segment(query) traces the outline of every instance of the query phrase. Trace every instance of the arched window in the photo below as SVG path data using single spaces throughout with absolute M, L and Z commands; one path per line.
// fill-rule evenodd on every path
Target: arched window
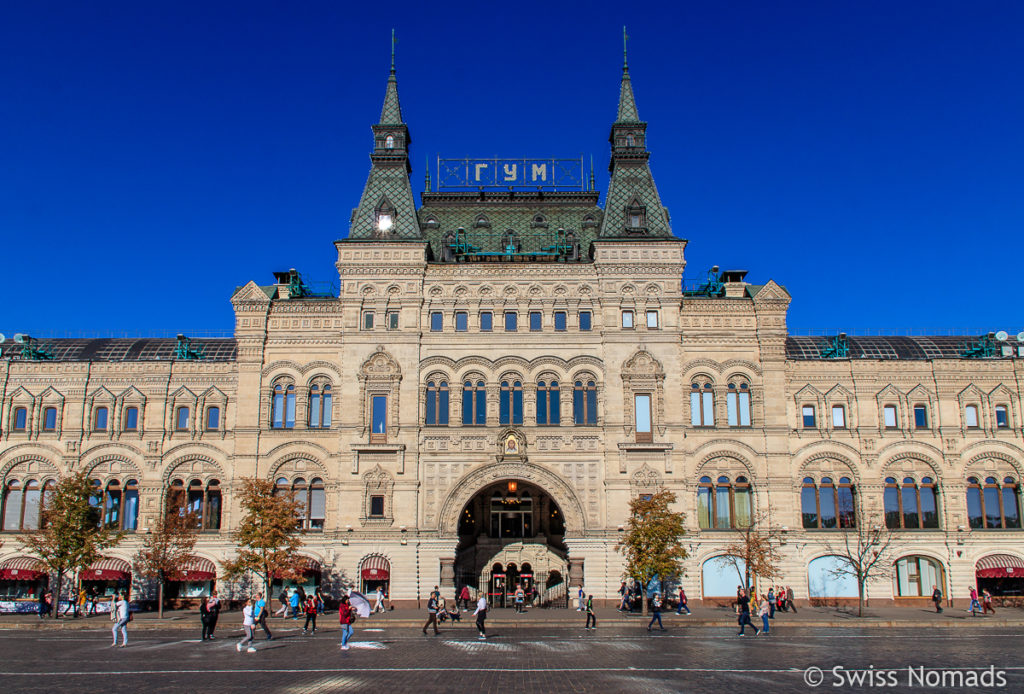
M 727 413 L 729 426 L 734 427 L 740 426 L 747 427 L 751 425 L 751 411 L 749 385 L 745 382 L 729 383 L 727 397 Z
M 510 381 L 501 381 L 499 409 L 499 423 L 505 425 L 523 425 L 523 392 L 521 380 Z
M 109 529 L 131 531 L 137 530 L 139 503 L 138 481 L 134 479 L 127 480 L 123 486 L 117 478 L 105 481 L 98 479 L 92 480 L 92 492 L 88 501 L 96 511 L 98 524 Z M 49 482 L 43 496 L 48 495 L 56 485 Z M 179 487 L 181 482 L 177 480 Z
M 537 411 L 536 420 L 538 425 L 560 425 L 560 393 L 558 381 L 553 380 L 549 382 L 539 381 L 537 388 Z
M 934 480 L 929 477 L 923 477 L 918 485 L 913 477 L 905 477 L 900 485 L 894 477 L 888 477 L 885 481 L 884 501 L 886 526 L 891 529 L 933 529 L 939 527 Z
M 635 137 L 631 134 L 627 134 L 625 139 L 625 143 L 627 147 L 635 147 Z
M 701 529 L 744 529 L 752 525 L 752 500 L 750 483 L 745 476 L 738 476 L 733 484 L 727 475 L 720 475 L 714 484 L 710 476 L 701 477 L 698 487 L 698 521 Z
M 394 149 L 395 145 L 395 140 L 394 136 L 390 134 L 385 137 L 384 144 L 384 149 Z
M 206 425 L 205 427 L 207 431 L 217 431 L 220 427 L 220 408 L 216 406 L 211 406 L 207 408 L 206 415 Z
M 912 556 L 899 559 L 895 564 L 894 582 L 895 586 L 895 595 L 899 597 L 923 597 L 932 595 L 933 586 L 944 588 L 944 571 L 942 565 L 933 559 L 921 556 Z
M 593 380 L 582 381 L 577 379 L 574 384 L 573 400 L 574 420 L 575 425 L 597 425 L 597 400 L 596 385 Z
M 330 428 L 332 419 L 332 388 L 330 383 L 323 381 L 315 381 L 310 385 L 308 427 L 313 428 Z
M 474 425 L 486 425 L 486 393 L 484 381 L 480 380 L 475 382 L 468 380 L 464 382 L 463 395 L 463 425 L 469 426 Z
M 13 430 L 18 431 L 24 431 L 27 427 L 27 407 L 18 407 L 14 409 Z
M 139 412 L 138 407 L 134 406 L 125 407 L 122 425 L 123 431 L 137 431 L 139 427 Z
M 43 415 L 43 431 L 51 432 L 56 430 L 57 426 L 57 409 L 54 407 L 45 407 Z
M 690 403 L 691 407 L 691 425 L 697 427 L 714 427 L 714 397 L 711 382 L 705 382 L 692 382 L 691 389 Z
M 967 497 L 968 515 L 970 527 L 976 529 L 1021 529 L 1021 522 L 1018 486 L 1013 477 L 1005 477 L 1000 484 L 997 477 L 985 477 L 984 486 L 977 477 L 968 477 Z
M 187 431 L 189 427 L 190 408 L 183 406 L 177 408 L 175 420 L 175 429 L 179 431 Z
M 804 477 L 801 493 L 801 509 L 804 528 L 834 529 L 839 528 L 843 529 L 855 527 L 855 512 L 853 498 L 853 487 L 850 477 L 841 477 L 837 486 L 831 477 L 822 477 L 818 486 L 812 477 Z
M 305 478 L 300 477 L 295 479 L 290 488 L 294 500 L 301 505 L 298 512 L 297 526 L 301 529 L 306 530 L 322 531 L 324 526 L 326 503 L 326 496 L 324 484 L 322 478 L 315 478 L 307 485 Z M 288 490 L 288 480 L 281 477 L 277 482 L 277 490 Z
M 185 499 L 185 505 L 181 512 L 194 515 L 194 527 L 201 530 L 219 530 L 221 525 L 222 505 L 222 495 L 219 481 L 215 479 L 211 480 L 204 486 L 202 481 L 195 479 L 190 482 L 187 489 L 187 494 L 179 479 L 172 483 L 171 494 L 172 499 Z M 180 502 L 174 504 L 181 508 Z
M 295 423 L 295 388 L 293 384 L 281 382 L 273 385 L 271 428 L 293 428 Z
M 425 410 L 425 425 L 447 426 L 449 422 L 449 389 L 448 382 L 444 380 L 427 382 Z
M 93 431 L 106 431 L 108 419 L 108 408 L 104 406 L 94 408 L 93 419 Z
M 3 530 L 21 530 L 21 524 L 23 501 L 23 490 L 19 481 L 15 480 L 10 480 L 7 485 L 4 492 L 3 526 Z

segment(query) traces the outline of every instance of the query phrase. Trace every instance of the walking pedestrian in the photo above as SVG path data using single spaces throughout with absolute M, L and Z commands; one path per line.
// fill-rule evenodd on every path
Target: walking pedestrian
M 775 606 L 775 596 L 773 588 L 769 586 L 768 592 L 766 598 L 768 602 L 769 608 L 769 618 L 774 620 Z
M 375 613 L 380 612 L 384 612 L 383 597 L 383 592 L 382 587 L 378 586 L 376 590 L 375 597 L 375 605 L 373 611 Z
M 244 636 L 242 640 L 236 644 L 236 651 L 241 652 L 243 647 L 247 647 L 246 649 L 248 653 L 255 653 L 254 643 L 255 633 L 255 621 L 253 615 L 254 606 L 252 598 L 248 598 L 244 601 L 242 610 L 243 618 L 243 628 Z
M 628 610 L 628 590 L 626 581 L 622 581 L 618 593 L 620 596 L 620 603 L 616 611 L 622 612 Z
M 288 588 L 283 588 L 278 597 L 278 601 L 281 603 L 281 607 L 275 611 L 273 616 L 277 617 L 278 615 L 285 619 L 289 605 Z
M 41 591 L 39 595 L 37 608 L 39 619 L 43 620 L 48 613 L 48 593 Z
M 762 629 L 764 634 L 768 635 L 770 632 L 769 618 L 771 601 L 769 599 L 766 595 L 762 595 L 762 599 L 758 609 L 758 614 L 762 620 Z
M 468 585 L 464 585 L 461 590 L 460 594 L 460 598 L 462 602 L 463 607 L 464 611 L 469 609 L 469 602 L 471 597 Z
M 339 605 L 339 622 L 341 626 L 342 634 L 342 642 L 340 648 L 342 650 L 349 650 L 348 643 L 353 634 L 353 623 L 355 619 L 355 614 L 350 604 L 348 595 L 342 595 Z
M 218 619 L 221 606 L 216 590 L 213 590 L 208 601 L 208 607 L 210 618 L 210 624 L 208 632 L 208 638 L 212 640 L 216 638 L 214 634 Z
M 689 615 L 692 613 L 688 607 L 688 600 L 684 589 L 680 586 L 679 593 L 679 604 L 677 614 L 681 615 L 685 609 L 685 615 Z
M 121 648 L 127 647 L 127 625 L 130 619 L 130 612 L 128 602 L 124 597 L 115 593 L 111 613 L 111 618 L 114 623 L 112 628 L 113 642 L 110 647 L 118 647 L 118 631 L 120 630 L 122 637 Z
M 209 599 L 206 595 L 201 598 L 199 609 L 202 629 L 201 641 L 207 640 L 209 634 L 210 624 L 210 617 L 208 604 Z
M 317 630 L 316 624 L 317 612 L 317 602 L 315 596 L 307 596 L 306 600 L 303 606 L 305 614 L 305 623 L 302 630 L 302 634 L 305 635 L 309 633 L 315 634 Z M 309 630 L 310 624 L 312 624 L 312 630 L 310 633 Z
M 521 584 L 519 584 L 516 589 L 514 598 L 515 600 L 515 612 L 520 614 L 524 612 L 525 592 Z
M 593 595 L 590 595 L 587 599 L 585 604 L 586 618 L 586 624 L 585 629 L 589 630 L 592 629 L 596 630 L 597 622 L 593 606 Z M 591 622 L 593 625 L 591 628 Z
M 94 586 L 90 589 L 89 596 L 89 607 L 87 617 L 97 615 L 97 606 L 99 599 L 98 588 Z
M 482 640 L 486 639 L 485 621 L 487 616 L 487 602 L 485 594 L 481 593 L 478 599 L 476 610 L 473 615 L 476 617 L 476 624 L 479 634 L 478 639 Z
M 933 590 L 931 598 L 934 604 L 936 609 L 936 613 L 942 613 L 943 609 L 941 605 L 942 598 L 942 594 L 941 590 L 936 586 L 938 585 L 933 585 Z
M 272 640 L 273 636 L 266 623 L 269 611 L 269 608 L 263 594 L 258 592 L 256 595 L 256 602 L 253 610 L 254 614 L 255 623 L 260 626 L 265 634 L 268 641 Z
M 746 595 L 746 591 L 740 588 L 737 598 L 737 608 L 739 612 L 738 623 L 740 630 L 737 635 L 740 636 L 745 636 L 745 627 L 748 625 L 753 628 L 756 637 L 760 630 L 752 624 L 750 617 L 750 598 Z
M 318 615 L 319 613 L 321 615 L 325 613 L 326 605 L 326 600 L 324 595 L 318 586 L 315 593 L 315 597 L 317 602 Z
M 786 586 L 786 604 L 789 609 L 795 614 L 797 613 L 794 600 L 794 591 L 790 586 Z
M 292 591 L 289 599 L 290 615 L 293 620 L 297 620 L 298 618 L 301 602 L 300 594 L 299 592 L 300 588 Z
M 585 607 L 584 592 L 582 585 L 581 585 L 578 590 L 577 611 L 583 611 Z
M 665 631 L 663 626 L 661 614 L 662 604 L 662 600 L 660 596 L 660 593 L 656 592 L 651 602 L 652 616 L 647 628 L 650 632 L 656 619 L 660 630 Z
M 994 611 L 992 596 L 988 589 L 983 589 L 982 596 L 983 614 L 991 613 L 995 615 L 995 609 Z
M 970 608 L 968 611 L 974 616 L 978 616 L 981 608 L 978 598 L 978 593 L 976 587 L 972 586 L 970 592 Z
M 424 635 L 427 635 L 427 628 L 433 625 L 434 632 L 435 636 L 439 634 L 437 621 L 438 603 L 438 597 L 436 592 L 432 592 L 428 600 L 427 606 L 428 612 L 428 618 L 422 629 Z

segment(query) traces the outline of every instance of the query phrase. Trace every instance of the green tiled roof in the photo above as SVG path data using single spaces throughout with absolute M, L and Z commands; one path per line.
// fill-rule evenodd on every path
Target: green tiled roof
M 632 89 L 628 68 L 624 68 L 620 88 L 620 93 L 617 117 L 616 122 L 639 122 L 639 117 Z
M 385 97 L 380 118 L 379 124 L 386 125 L 400 124 L 404 123 L 402 117 L 400 104 L 397 87 L 397 78 L 394 70 L 392 67 L 387 84 Z

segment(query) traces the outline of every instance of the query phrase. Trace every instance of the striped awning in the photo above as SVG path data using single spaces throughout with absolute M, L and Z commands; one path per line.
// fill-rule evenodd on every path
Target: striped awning
M 82 572 L 81 577 L 82 580 L 101 580 L 105 581 L 116 580 L 126 580 L 131 578 L 131 568 L 128 562 L 124 560 L 115 558 L 102 558 L 92 563 L 88 569 Z
M 298 561 L 297 572 L 302 575 L 306 576 L 320 574 L 322 570 L 320 562 L 312 558 L 304 556 L 299 556 Z M 282 578 L 281 572 L 273 572 L 272 577 L 276 579 Z
M 3 561 L 0 565 L 0 580 L 35 580 L 45 575 L 45 570 L 42 564 L 38 559 L 32 557 L 16 556 Z
M 216 567 L 211 560 L 201 557 L 193 556 L 188 560 L 177 570 L 168 576 L 169 580 L 181 582 L 198 582 L 216 580 Z
M 1015 577 L 1024 578 L 1024 560 L 1013 555 L 1001 554 L 994 554 L 983 557 L 976 563 L 976 577 L 981 578 L 996 578 Z
M 380 581 L 389 580 L 390 574 L 390 563 L 388 559 L 379 555 L 372 555 L 364 559 L 361 564 L 361 568 L 360 573 L 363 580 L 375 580 Z

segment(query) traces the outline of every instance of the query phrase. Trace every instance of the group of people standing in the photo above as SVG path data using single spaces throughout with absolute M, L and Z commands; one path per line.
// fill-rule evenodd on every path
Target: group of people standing
M 435 586 L 428 598 L 427 607 L 428 617 L 422 629 L 423 634 L 427 635 L 427 629 L 433 627 L 434 635 L 439 635 L 438 621 L 440 616 L 447 613 L 455 621 L 462 621 L 458 616 L 458 601 L 462 600 L 466 604 L 470 598 L 468 587 L 463 585 L 462 591 L 458 593 L 454 602 L 455 613 L 448 612 L 445 600 L 441 595 L 439 587 Z M 486 637 L 486 623 L 488 604 L 485 594 L 481 592 L 476 603 L 476 609 L 473 613 L 478 631 L 478 639 L 484 641 Z

